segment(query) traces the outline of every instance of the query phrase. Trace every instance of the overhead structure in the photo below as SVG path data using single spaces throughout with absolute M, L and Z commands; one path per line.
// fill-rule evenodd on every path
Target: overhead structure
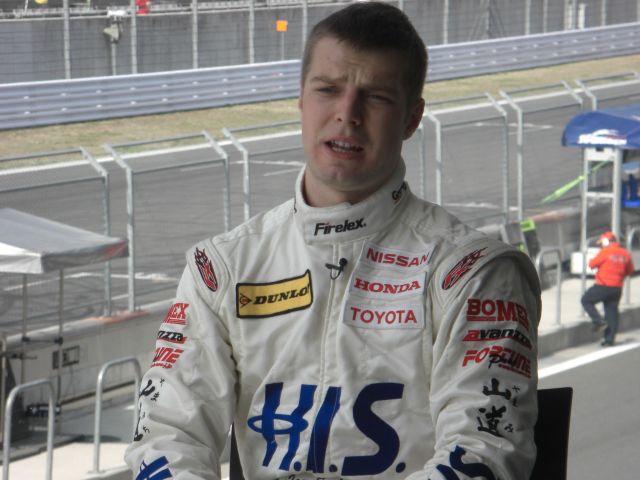
M 621 239 L 621 222 L 622 208 L 639 208 L 637 177 L 640 172 L 640 161 L 633 161 L 640 153 L 640 103 L 580 113 L 570 120 L 565 128 L 562 139 L 562 145 L 583 148 L 582 205 L 581 239 L 583 290 L 587 259 L 588 203 L 590 199 L 611 199 L 611 230 Z M 589 174 L 599 170 L 611 173 L 610 190 L 606 190 L 590 181 Z M 609 164 L 611 168 L 600 168 Z
M 61 348 L 63 341 L 64 269 L 103 262 L 128 256 L 127 240 L 99 234 L 9 208 L 0 208 L 0 273 L 23 274 L 22 297 L 23 306 L 22 331 L 22 351 L 19 356 L 22 360 L 20 383 L 24 383 L 24 369 L 25 345 L 29 340 L 27 333 L 26 316 L 28 299 L 27 276 L 59 271 L 59 293 L 58 336 L 55 341 L 58 346 L 58 396 L 60 392 L 60 373 L 62 366 Z M 0 396 L 6 394 L 4 382 L 0 382 Z M 6 359 L 6 352 L 2 352 L 2 356 Z M 3 341 L 3 348 L 6 348 L 6 341 Z

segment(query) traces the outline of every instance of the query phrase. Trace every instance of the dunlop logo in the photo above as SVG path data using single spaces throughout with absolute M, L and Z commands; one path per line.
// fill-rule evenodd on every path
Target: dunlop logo
M 240 283 L 236 285 L 236 313 L 239 318 L 264 318 L 283 314 L 308 308 L 313 303 L 313 295 L 310 271 L 308 269 L 303 275 L 270 283 Z

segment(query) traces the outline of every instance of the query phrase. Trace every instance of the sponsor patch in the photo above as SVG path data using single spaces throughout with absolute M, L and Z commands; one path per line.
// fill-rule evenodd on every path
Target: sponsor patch
M 310 270 L 307 270 L 303 275 L 270 283 L 240 283 L 236 285 L 236 313 L 239 318 L 261 318 L 279 315 L 308 308 L 313 303 L 313 294 Z
M 196 264 L 198 268 L 203 281 L 209 290 L 215 292 L 218 288 L 218 283 L 213 266 L 211 261 L 206 254 L 205 249 L 199 250 L 197 247 L 194 255 Z
M 442 283 L 442 287 L 445 291 L 455 285 L 458 281 L 461 278 L 468 272 L 479 259 L 483 257 L 482 253 L 487 247 L 474 251 L 462 258 L 448 273 Z
M 371 243 L 366 243 L 361 256 L 360 261 L 375 268 L 386 268 L 398 271 L 406 272 L 417 269 L 426 267 L 430 260 L 433 250 L 432 246 L 422 252 L 408 252 L 379 246 Z
M 527 356 L 515 350 L 497 345 L 478 350 L 474 349 L 467 350 L 462 361 L 462 366 L 465 367 L 471 364 L 478 364 L 487 363 L 489 369 L 495 365 L 500 368 L 511 371 L 529 378 L 531 377 L 531 361 Z
M 161 367 L 166 369 L 170 369 L 177 361 L 184 350 L 176 348 L 168 347 L 159 347 L 155 349 L 154 357 L 152 361 L 151 368 L 156 367 Z
M 171 324 L 182 325 L 186 325 L 186 311 L 189 306 L 189 303 L 174 303 L 169 309 L 162 323 Z
M 350 287 L 350 292 L 368 298 L 391 300 L 410 296 L 423 294 L 425 289 L 425 273 L 399 279 L 368 275 L 363 274 L 356 272 L 353 277 Z
M 471 322 L 503 322 L 507 321 L 516 322 L 523 326 L 529 332 L 529 322 L 527 309 L 523 306 L 515 302 L 502 300 L 469 298 L 467 301 L 467 310 L 466 312 L 467 320 Z
M 366 223 L 364 223 L 364 217 L 356 220 L 350 220 L 346 219 L 343 223 L 335 224 L 320 222 L 315 224 L 314 232 L 314 236 L 323 235 L 328 235 L 332 233 L 341 233 L 350 231 L 355 230 L 366 227 Z
M 496 328 L 494 329 L 485 329 L 469 330 L 463 339 L 464 342 L 489 341 L 494 341 L 506 339 L 512 339 L 522 345 L 529 349 L 533 347 L 528 337 L 518 330 L 514 328 L 510 328 L 504 329 Z
M 418 303 L 411 304 L 405 303 L 398 307 L 386 305 L 362 305 L 347 301 L 343 316 L 343 324 L 360 328 L 381 329 L 416 329 L 424 327 L 424 317 L 422 305 Z
M 171 343 L 180 344 L 184 344 L 187 338 L 186 336 L 179 332 L 160 330 L 157 335 L 158 340 L 166 341 Z

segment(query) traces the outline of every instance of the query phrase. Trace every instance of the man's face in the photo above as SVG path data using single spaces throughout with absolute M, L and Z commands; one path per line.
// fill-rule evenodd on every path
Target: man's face
M 327 206 L 346 201 L 355 203 L 365 198 L 379 188 L 390 176 L 400 161 L 402 142 L 410 137 L 420 123 L 424 104 L 422 98 L 408 105 L 407 96 L 403 83 L 404 63 L 394 51 L 361 51 L 332 37 L 324 37 L 316 43 L 301 92 L 299 107 L 301 112 L 303 143 L 307 165 L 304 184 L 306 199 L 312 206 Z

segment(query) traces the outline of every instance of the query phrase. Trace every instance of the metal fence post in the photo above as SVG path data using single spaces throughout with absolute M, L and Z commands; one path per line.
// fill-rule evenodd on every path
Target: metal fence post
M 96 389 L 96 396 L 94 418 L 94 444 L 93 471 L 89 473 L 99 473 L 100 450 L 101 438 L 102 396 L 104 378 L 108 370 L 114 366 L 129 363 L 133 365 L 135 381 L 134 386 L 134 430 L 138 415 L 138 404 L 137 399 L 142 375 L 140 366 L 138 360 L 134 357 L 126 357 L 105 363 L 102 367 L 97 378 Z
M 630 253 L 632 250 L 633 245 L 633 241 L 638 233 L 640 235 L 640 227 L 633 227 L 628 230 L 626 237 L 626 246 Z M 625 304 L 628 305 L 630 304 L 630 300 L 631 280 L 630 276 L 627 276 L 625 282 Z
M 424 115 L 434 123 L 435 127 L 435 150 L 436 172 L 436 194 L 435 203 L 442 206 L 442 167 L 443 169 L 442 160 L 442 129 L 440 120 L 429 110 L 426 110 Z
M 137 11 L 135 3 L 135 0 L 130 0 L 130 14 L 131 18 L 130 31 L 131 40 L 130 38 L 131 46 L 131 69 L 133 74 L 138 74 L 137 55 Z
M 198 0 L 192 0 L 192 68 L 195 69 L 199 68 L 198 47 L 199 30 L 198 29 Z
M 9 395 L 6 403 L 3 442 L 3 480 L 9 480 L 9 475 L 11 432 L 11 426 L 12 422 L 11 413 L 16 398 L 19 393 L 25 390 L 43 386 L 47 387 L 48 406 L 47 443 L 46 468 L 46 474 L 45 479 L 52 480 L 53 454 L 53 444 L 55 428 L 55 419 L 54 388 L 52 382 L 47 379 L 41 379 L 16 386 L 12 390 Z
M 551 253 L 556 254 L 556 283 L 557 281 L 556 290 L 556 321 L 557 325 L 561 325 L 561 293 L 562 273 L 561 269 L 562 259 L 562 250 L 557 247 L 542 248 L 536 257 L 535 263 L 539 278 L 542 279 L 542 262 L 544 255 Z
M 65 78 L 70 80 L 71 76 L 70 53 L 70 19 L 69 4 L 69 0 L 63 0 L 63 38 L 64 60 Z
M 255 63 L 255 0 L 249 0 L 249 8 L 248 25 L 247 30 L 249 38 L 248 39 L 248 46 L 249 50 L 248 55 L 248 63 L 252 64 Z

